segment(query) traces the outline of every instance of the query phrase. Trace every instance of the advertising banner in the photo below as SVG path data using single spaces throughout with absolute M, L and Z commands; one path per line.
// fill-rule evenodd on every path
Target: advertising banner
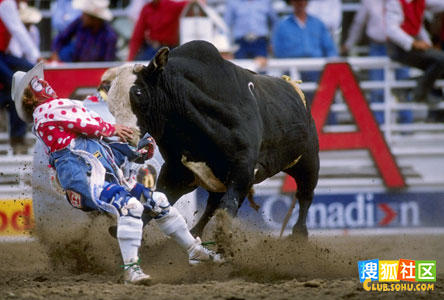
M 426 228 L 444 229 L 444 219 L 442 215 L 444 208 L 444 193 L 369 193 L 316 195 L 308 213 L 307 224 L 309 230 L 340 230 L 363 229 L 376 229 L 381 230 L 402 229 L 406 232 L 411 229 L 414 233 L 416 228 L 422 230 Z M 257 213 L 245 200 L 238 213 L 238 217 L 252 228 L 276 233 L 280 231 L 285 216 L 290 206 L 292 200 L 292 196 L 281 194 L 273 195 L 258 195 L 254 197 L 255 202 L 261 207 Z M 286 229 L 288 234 L 296 222 L 298 215 L 298 206 L 297 203 Z M 198 202 L 205 203 L 207 196 L 206 191 L 199 189 L 197 195 Z
M 23 238 L 30 237 L 31 233 L 31 230 L 34 226 L 34 218 L 32 204 L 32 199 L 2 199 L 0 202 L 0 239 L 15 237 L 19 237 Z

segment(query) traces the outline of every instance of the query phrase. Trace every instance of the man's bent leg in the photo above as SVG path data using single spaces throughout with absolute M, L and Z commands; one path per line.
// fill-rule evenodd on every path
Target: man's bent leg
M 161 231 L 175 240 L 182 248 L 186 250 L 189 256 L 189 263 L 193 265 L 205 261 L 212 261 L 217 263 L 221 263 L 224 261 L 222 257 L 215 252 L 204 247 L 199 238 L 194 238 L 191 234 L 185 220 L 176 208 L 171 206 L 165 194 L 158 192 L 150 192 L 150 194 L 144 193 L 144 197 L 148 200 L 144 205 L 150 213 L 153 216 Z

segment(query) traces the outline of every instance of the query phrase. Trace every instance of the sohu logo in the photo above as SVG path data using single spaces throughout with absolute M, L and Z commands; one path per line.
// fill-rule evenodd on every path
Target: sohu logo
M 359 276 L 360 282 L 363 283 L 368 281 L 391 282 L 407 281 L 414 282 L 436 282 L 436 260 L 410 260 L 406 259 L 392 260 L 384 260 L 374 259 L 372 260 L 358 261 Z

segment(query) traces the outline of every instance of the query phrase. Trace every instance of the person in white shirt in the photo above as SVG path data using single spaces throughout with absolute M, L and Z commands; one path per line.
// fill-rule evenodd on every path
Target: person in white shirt
M 307 8 L 308 13 L 317 17 L 325 24 L 327 28 L 330 32 L 336 45 L 338 47 L 340 38 L 342 22 L 342 0 L 316 0 L 314 1 L 309 1 Z
M 349 30 L 347 39 L 341 48 L 341 55 L 347 55 L 360 40 L 364 31 L 369 40 L 369 56 L 387 56 L 386 37 L 386 30 L 384 20 L 384 4 L 385 0 L 362 0 L 358 10 L 355 15 L 351 26 Z M 384 103 L 384 92 L 381 88 L 380 90 L 371 90 L 370 95 L 370 103 Z M 368 71 L 370 80 L 380 81 L 384 80 L 384 69 L 372 69 Z M 404 123 L 409 123 L 413 121 L 413 116 L 412 111 L 406 111 L 402 110 L 399 115 L 399 122 Z M 408 68 L 401 68 L 396 70 L 396 79 L 401 80 L 409 77 Z M 374 116 L 379 124 L 384 124 L 384 112 L 380 110 L 374 112 Z
M 435 80 L 444 74 L 444 52 L 432 47 L 432 43 L 423 23 L 424 15 L 426 9 L 436 12 L 444 10 L 444 1 L 440 0 L 387 0 L 385 5 L 386 15 L 385 13 L 386 30 L 388 41 L 388 54 L 394 60 L 406 65 L 418 68 L 424 71 L 423 75 L 418 79 L 414 94 L 413 100 L 419 102 L 426 102 L 430 104 L 434 104 L 442 99 L 431 97 L 430 92 L 433 87 Z
M 19 2 L 19 14 L 20 18 L 28 32 L 34 44 L 39 48 L 40 46 L 40 32 L 36 25 L 40 22 L 42 18 L 42 14 L 37 8 L 31 7 L 25 2 Z M 19 42 L 16 37 L 12 37 L 8 49 L 9 53 L 17 57 L 24 57 L 31 62 L 32 59 L 23 47 Z

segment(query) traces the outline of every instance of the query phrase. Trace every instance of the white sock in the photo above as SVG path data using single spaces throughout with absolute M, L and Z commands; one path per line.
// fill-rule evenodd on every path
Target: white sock
M 127 264 L 131 261 L 138 261 L 138 250 L 141 244 L 142 232 L 143 223 L 141 219 L 137 219 L 133 217 L 123 216 L 118 218 L 117 236 L 123 260 L 124 264 Z

